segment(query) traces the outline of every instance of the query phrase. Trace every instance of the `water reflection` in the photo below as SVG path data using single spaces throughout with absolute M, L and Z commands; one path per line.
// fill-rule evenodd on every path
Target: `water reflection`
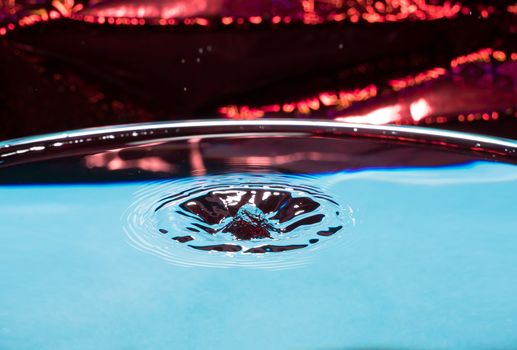
M 345 140 L 313 138 L 308 145 L 307 138 L 299 137 L 282 138 L 278 135 L 275 137 L 265 138 L 258 136 L 220 139 L 198 137 L 184 141 L 153 143 L 154 147 L 150 149 L 147 144 L 121 149 L 117 149 L 85 156 L 82 162 L 87 169 L 122 175 L 136 169 L 142 172 L 141 176 L 187 175 L 198 176 L 205 175 L 208 169 L 213 172 L 222 173 L 231 168 L 260 173 L 266 169 L 274 169 L 281 172 L 308 173 L 332 172 L 346 170 L 358 170 L 364 168 L 394 168 L 403 164 L 409 167 L 435 166 L 467 163 L 473 158 L 467 155 L 453 152 L 443 153 L 437 150 L 391 144 L 389 148 L 382 142 L 365 142 L 351 139 Z

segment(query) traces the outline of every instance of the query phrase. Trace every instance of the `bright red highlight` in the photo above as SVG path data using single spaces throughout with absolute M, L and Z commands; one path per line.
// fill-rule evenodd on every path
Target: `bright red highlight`
M 400 121 L 402 118 L 401 114 L 402 106 L 398 105 L 389 106 L 377 109 L 373 111 L 363 115 L 356 115 L 344 117 L 339 117 L 334 120 L 345 122 L 354 123 L 362 123 L 379 125 L 392 123 Z
M 432 109 L 429 103 L 426 99 L 422 98 L 410 104 L 410 108 L 409 106 L 411 116 L 414 121 L 417 122 L 430 115 L 432 111 Z

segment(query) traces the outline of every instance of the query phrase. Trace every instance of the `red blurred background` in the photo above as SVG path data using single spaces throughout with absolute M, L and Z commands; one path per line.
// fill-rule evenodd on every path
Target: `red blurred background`
M 422 125 L 517 138 L 517 3 L 510 1 L 493 1 L 371 0 L 262 0 L 252 1 L 222 0 L 181 0 L 33 1 L 3 0 L 0 11 L 0 139 L 79 128 L 125 123 L 201 118 L 255 119 L 262 118 L 312 118 L 364 123 Z

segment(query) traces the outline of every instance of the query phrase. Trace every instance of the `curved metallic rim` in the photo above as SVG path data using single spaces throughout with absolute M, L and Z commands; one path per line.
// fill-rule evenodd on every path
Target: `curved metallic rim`
M 198 120 L 129 124 L 77 130 L 9 140 L 0 143 L 0 159 L 25 153 L 37 152 L 72 144 L 86 146 L 95 142 L 102 142 L 106 144 L 117 142 L 127 142 L 163 139 L 184 136 L 224 134 L 252 133 L 256 134 L 276 132 L 300 132 L 308 134 L 315 134 L 319 132 L 338 134 L 342 136 L 385 138 L 410 142 L 429 141 L 436 144 L 445 143 L 463 146 L 461 148 L 484 152 L 495 153 L 517 159 L 517 141 L 513 140 L 467 133 L 421 127 L 407 126 L 355 124 L 321 120 L 265 119 L 263 120 Z

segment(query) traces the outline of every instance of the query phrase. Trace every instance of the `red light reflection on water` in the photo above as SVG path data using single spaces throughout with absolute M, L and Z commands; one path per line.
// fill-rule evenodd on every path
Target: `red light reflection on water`
M 233 156 L 231 155 L 227 157 L 226 162 L 234 166 L 245 165 L 262 167 L 277 166 L 301 162 L 311 161 L 320 162 L 336 162 L 343 161 L 345 156 L 341 153 L 306 152 L 294 152 L 289 154 L 270 156 Z
M 190 163 L 193 175 L 201 176 L 206 174 L 207 171 L 204 163 L 203 158 L 200 147 L 200 143 L 202 140 L 202 138 L 192 138 L 187 141 L 190 145 Z
M 138 169 L 154 172 L 164 172 L 169 173 L 175 170 L 174 164 L 172 164 L 158 157 L 147 157 L 131 160 L 127 160 L 120 157 L 119 153 L 121 149 L 117 149 L 106 152 L 90 155 L 85 157 L 85 165 L 89 168 L 105 168 L 109 170 Z

